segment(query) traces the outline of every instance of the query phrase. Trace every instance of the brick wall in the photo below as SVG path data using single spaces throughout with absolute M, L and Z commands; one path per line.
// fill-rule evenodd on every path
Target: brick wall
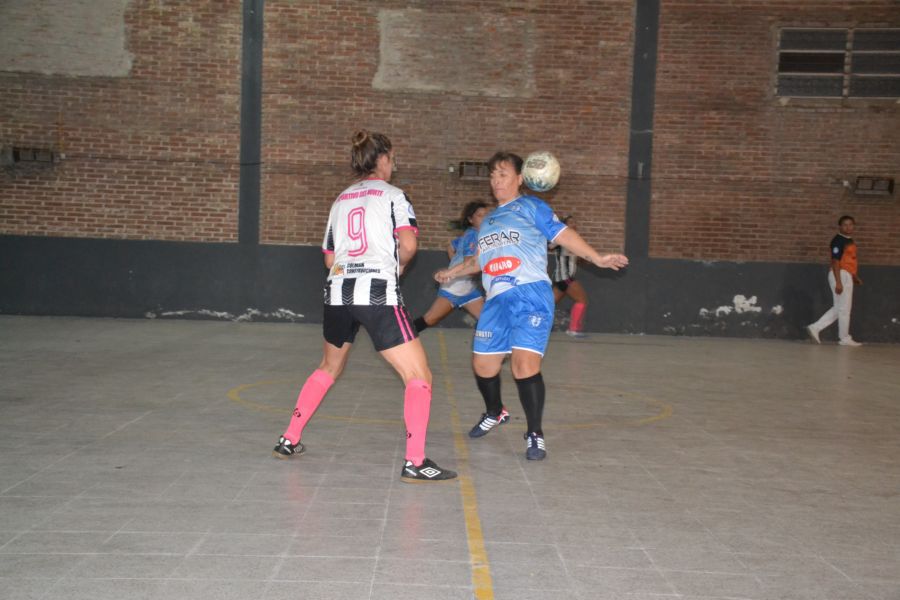
M 121 59 L 100 74 L 84 75 L 92 64 L 104 65 L 95 54 L 97 47 L 110 48 L 109 40 L 90 41 L 108 30 L 86 34 L 82 25 L 99 3 L 85 0 L 64 3 L 44 1 L 27 10 L 0 9 L 3 33 L 25 30 L 45 31 L 45 38 L 33 36 L 23 42 L 43 51 L 50 44 L 63 49 L 27 61 L 0 63 L 0 146 L 51 148 L 65 157 L 55 166 L 0 169 L 0 234 L 172 240 L 229 241 L 237 239 L 237 207 L 241 26 L 241 2 L 182 1 L 112 2 L 124 5 L 119 22 L 108 24 L 113 33 L 119 26 L 131 64 L 122 72 L 117 71 Z
M 655 123 L 651 256 L 710 260 L 827 262 L 827 244 L 836 229 L 837 218 L 845 212 L 856 216 L 861 263 L 900 265 L 900 193 L 887 200 L 854 196 L 842 185 L 843 180 L 855 181 L 857 175 L 884 175 L 900 180 L 900 106 L 893 100 L 796 100 L 783 103 L 774 95 L 778 28 L 785 26 L 818 27 L 900 26 L 897 1 L 819 2 L 668 0 L 662 1 Z
M 489 197 L 486 182 L 463 181 L 448 169 L 463 160 L 485 160 L 497 149 L 555 151 L 564 167 L 560 186 L 546 196 L 560 213 L 575 213 L 587 239 L 606 251 L 623 247 L 633 24 L 633 0 L 551 2 L 292 1 L 266 0 L 265 9 L 261 242 L 273 244 L 319 244 L 330 202 L 351 179 L 348 164 L 349 138 L 358 126 L 386 132 L 396 142 L 399 168 L 395 182 L 409 192 L 421 223 L 423 248 L 443 248 L 451 235 L 446 226 L 467 200 Z M 839 182 L 869 173 L 900 177 L 900 106 L 891 101 L 779 101 L 774 97 L 775 41 L 779 25 L 848 26 L 856 24 L 900 26 L 895 1 L 811 1 L 739 0 L 724 4 L 707 0 L 662 0 L 654 149 L 651 257 L 716 260 L 821 261 L 837 215 L 848 212 L 857 216 L 862 262 L 900 265 L 899 202 L 851 198 Z M 115 61 L 107 75 L 83 75 L 90 46 L 66 42 L 71 62 L 57 56 L 54 68 L 41 74 L 0 64 L 0 146 L 52 147 L 66 158 L 52 168 L 0 170 L 0 234 L 236 242 L 240 94 L 241 2 L 102 0 L 121 4 L 125 59 Z M 4 13 L 6 30 L 20 31 L 28 13 Z M 92 5 L 85 0 L 54 4 L 75 11 Z
M 610 250 L 622 247 L 633 17 L 631 1 L 604 2 L 600 11 L 596 2 L 568 2 L 561 8 L 529 8 L 541 3 L 487 2 L 424 3 L 420 2 L 337 2 L 301 3 L 267 0 L 265 26 L 262 242 L 285 244 L 320 244 L 329 206 L 340 189 L 349 184 L 349 141 L 355 128 L 362 127 L 387 133 L 395 144 L 399 169 L 393 181 L 411 195 L 422 230 L 420 240 L 424 248 L 444 248 L 451 234 L 446 222 L 457 217 L 462 205 L 473 199 L 489 199 L 488 183 L 464 181 L 448 169 L 463 160 L 486 160 L 500 148 L 523 154 L 546 147 L 557 154 L 565 172 L 558 188 L 546 196 L 559 211 L 595 216 L 581 220 L 581 228 L 590 240 Z

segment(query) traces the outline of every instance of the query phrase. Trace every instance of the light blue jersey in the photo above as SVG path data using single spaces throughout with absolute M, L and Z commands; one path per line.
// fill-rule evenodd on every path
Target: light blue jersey
M 470 226 L 462 235 L 450 242 L 454 250 L 454 254 L 447 268 L 451 268 L 461 263 L 467 258 L 476 255 L 478 251 L 477 239 L 479 231 Z M 441 291 L 455 296 L 468 298 L 463 303 L 470 301 L 469 296 L 477 290 L 477 280 L 474 275 L 467 275 L 446 282 L 440 286 Z
M 548 282 L 546 245 L 548 240 L 553 241 L 566 226 L 557 217 L 546 203 L 534 196 L 521 196 L 506 204 L 498 207 L 484 219 L 478 234 L 479 261 L 482 273 L 482 282 L 488 299 L 520 285 L 542 281 Z
M 455 253 L 447 268 L 451 268 L 463 262 L 465 258 L 478 254 L 478 230 L 471 226 L 459 237 L 453 240 L 451 243 Z

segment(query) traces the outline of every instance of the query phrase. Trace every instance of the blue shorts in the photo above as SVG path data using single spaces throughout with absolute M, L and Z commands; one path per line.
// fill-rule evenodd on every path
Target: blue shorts
M 441 289 L 438 290 L 438 295 L 446 299 L 451 302 L 453 308 L 459 308 L 466 304 L 483 297 L 481 291 L 477 288 L 468 294 L 459 296 L 452 294 Z
M 473 345 L 473 352 L 477 354 L 508 354 L 514 349 L 523 349 L 543 355 L 546 349 L 553 323 L 555 305 L 553 293 L 549 282 L 535 282 L 514 287 L 486 301 L 477 324 Z

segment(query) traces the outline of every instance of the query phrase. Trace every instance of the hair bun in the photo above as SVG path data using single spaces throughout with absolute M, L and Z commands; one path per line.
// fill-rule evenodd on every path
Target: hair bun
M 353 147 L 357 148 L 364 145 L 369 139 L 371 135 L 369 131 L 362 129 L 355 132 L 352 139 Z

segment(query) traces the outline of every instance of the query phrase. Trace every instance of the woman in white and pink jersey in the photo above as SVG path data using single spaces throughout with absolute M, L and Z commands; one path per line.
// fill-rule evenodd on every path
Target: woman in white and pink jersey
M 275 458 L 288 458 L 300 455 L 305 449 L 300 441 L 303 430 L 335 380 L 342 373 L 360 325 L 366 329 L 376 349 L 400 375 L 405 385 L 404 414 L 407 432 L 405 461 L 401 471 L 401 480 L 407 482 L 441 481 L 455 478 L 457 473 L 440 467 L 425 456 L 426 434 L 430 411 L 432 377 L 425 353 L 402 299 L 399 284 L 400 273 L 417 251 L 417 224 L 412 206 L 404 192 L 389 183 L 394 167 L 394 153 L 390 140 L 384 134 L 359 131 L 354 136 L 350 163 L 359 180 L 338 195 L 331 209 L 322 247 L 325 265 L 329 270 L 325 289 L 323 358 L 319 366 L 306 381 L 300 393 L 289 425 L 273 450 Z
M 588 303 L 588 296 L 586 290 L 575 278 L 579 257 L 561 245 L 550 243 L 549 248 L 555 259 L 551 272 L 554 298 L 557 305 L 566 295 L 574 301 L 570 313 L 570 322 L 565 334 L 578 338 L 586 336 L 583 330 L 584 318 Z M 569 215 L 562 218 L 561 222 L 573 231 L 577 230 L 574 216 Z

